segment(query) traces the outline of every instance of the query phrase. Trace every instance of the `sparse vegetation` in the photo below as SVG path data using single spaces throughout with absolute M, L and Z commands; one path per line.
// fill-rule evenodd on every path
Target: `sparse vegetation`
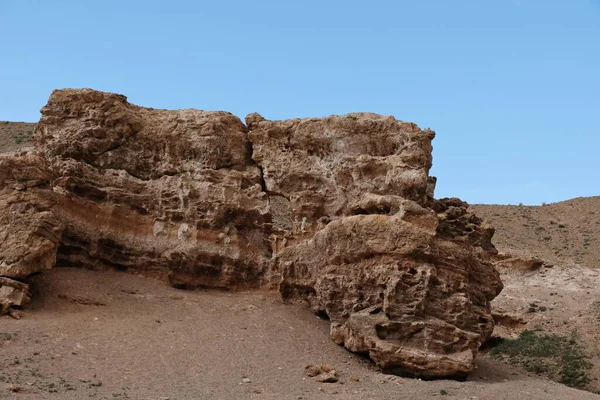
M 32 128 L 28 130 L 28 131 L 20 133 L 19 134 L 15 136 L 15 144 L 20 144 L 27 140 L 31 139 L 34 133 L 34 129 Z
M 537 332 L 526 330 L 521 333 L 520 338 L 513 340 L 505 340 L 489 352 L 491 357 L 498 359 L 504 359 L 512 364 L 521 366 L 529 372 L 541 375 L 545 375 L 568 386 L 579 388 L 585 387 L 590 382 L 589 371 L 592 366 L 588 356 L 579 342 L 577 333 L 573 332 L 568 338 L 554 334 Z

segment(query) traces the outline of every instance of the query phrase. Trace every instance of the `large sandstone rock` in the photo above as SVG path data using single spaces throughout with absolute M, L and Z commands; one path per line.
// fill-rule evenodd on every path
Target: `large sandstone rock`
M 253 146 L 253 158 L 262 168 L 266 189 L 271 200 L 278 202 L 279 207 L 273 210 L 276 223 L 287 231 L 314 233 L 318 229 L 320 221 L 351 214 L 359 210 L 359 203 L 366 194 L 395 195 L 422 203 L 427 199 L 428 174 L 432 161 L 432 148 L 433 130 L 422 131 L 414 124 L 370 113 L 356 113 L 343 116 L 334 116 L 326 118 L 300 119 L 281 121 L 267 121 L 257 114 L 246 116 L 246 123 L 251 131 L 249 136 Z
M 497 273 L 487 264 L 481 262 L 476 251 L 466 242 L 445 240 L 437 234 L 438 223 L 436 214 L 409 201 L 405 201 L 397 212 L 386 215 L 377 214 L 351 216 L 333 221 L 309 240 L 285 250 L 277 260 L 282 278 L 280 288 L 284 298 L 306 298 L 315 311 L 327 315 L 331 320 L 331 334 L 333 339 L 353 351 L 367 354 L 381 367 L 392 372 L 431 378 L 443 376 L 464 377 L 472 370 L 476 351 L 492 332 L 493 322 L 489 309 L 489 301 L 499 293 L 501 286 Z
M 53 267 L 56 261 L 56 254 L 63 227 L 52 211 L 56 203 L 56 196 L 48 190 L 49 184 L 49 173 L 44 159 L 33 156 L 25 157 L 0 157 L 0 307 L 3 312 L 7 312 L 9 307 L 26 305 L 30 298 L 27 286 L 14 279 L 23 279 L 31 275 Z
M 91 268 L 113 267 L 133 270 L 169 279 L 172 285 L 191 288 L 205 286 L 229 288 L 260 285 L 270 256 L 270 247 L 263 237 L 264 228 L 270 221 L 266 194 L 261 189 L 260 170 L 251 159 L 251 147 L 246 128 L 238 118 L 229 113 L 192 110 L 167 111 L 142 108 L 129 104 L 124 96 L 90 90 L 56 90 L 43 110 L 36 137 L 55 177 L 54 188 L 64 194 L 55 211 L 67 225 L 58 254 L 59 262 Z
M 496 251 L 490 241 L 494 229 L 466 210 L 466 204 L 457 199 L 433 200 L 435 178 L 429 177 L 433 132 L 389 117 L 363 113 L 305 120 L 269 121 L 254 113 L 246 117 L 246 125 L 230 113 L 193 110 L 158 111 L 129 104 L 124 96 L 84 89 L 54 91 L 43 110 L 36 134 L 39 155 L 0 160 L 0 204 L 7 204 L 0 211 L 0 274 L 27 296 L 19 281 L 57 263 L 97 269 L 116 268 L 158 277 L 177 287 L 276 288 L 287 301 L 307 301 L 316 312 L 331 319 L 331 338 L 352 351 L 367 354 L 384 370 L 429 378 L 466 376 L 474 367 L 472 358 L 494 329 L 489 304 L 502 288 L 498 274 L 485 258 Z M 6 289 L 6 298 L 19 298 L 13 289 Z M 5 306 L 20 305 L 13 300 L 5 300 Z

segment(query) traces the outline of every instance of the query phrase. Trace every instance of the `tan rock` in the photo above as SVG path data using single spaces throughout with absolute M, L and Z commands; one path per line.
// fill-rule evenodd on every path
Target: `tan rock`
M 422 229 L 418 222 L 407 221 L 396 215 L 360 215 L 343 218 L 332 222 L 310 240 L 288 248 L 277 258 L 282 280 L 280 288 L 284 300 L 306 299 L 315 312 L 326 314 L 332 321 L 331 335 L 333 339 L 353 351 L 368 354 L 382 368 L 395 372 L 430 378 L 443 376 L 464 377 L 474 368 L 473 361 L 477 349 L 490 335 L 494 325 L 488 304 L 502 288 L 498 274 L 491 266 L 478 258 L 477 253 L 466 243 L 448 241 L 437 236 L 436 231 Z
M 294 235 L 317 231 L 319 219 L 350 214 L 350 208 L 366 194 L 390 195 L 399 196 L 422 203 L 428 196 L 428 172 L 432 162 L 431 143 L 435 132 L 428 130 L 421 130 L 414 124 L 371 113 L 356 113 L 342 116 L 333 116 L 326 118 L 296 119 L 281 121 L 269 121 L 256 114 L 246 116 L 246 122 L 250 130 L 249 137 L 253 145 L 253 158 L 262 168 L 266 189 L 271 197 L 277 196 L 287 200 L 288 213 L 292 218 Z
M 4 277 L 0 277 L 0 314 L 8 313 L 12 311 L 10 308 L 14 306 L 21 306 L 25 305 L 30 301 L 31 297 L 28 285 L 24 283 Z
M 305 371 L 308 377 L 314 377 L 320 374 L 321 372 L 321 368 L 313 364 L 312 364 L 305 366 Z
M 27 285 L 19 281 L 31 275 L 52 267 L 56 261 L 56 254 L 63 227 L 51 210 L 56 205 L 56 196 L 48 190 L 50 179 L 46 164 L 42 158 L 33 156 L 23 157 L 0 157 L 0 306 L 3 312 L 9 312 L 9 307 L 25 305 L 31 299 Z
M 324 372 L 319 375 L 315 377 L 316 382 L 327 383 L 333 383 L 338 382 L 339 379 L 335 370 L 333 370 L 329 372 Z
M 261 188 L 259 169 L 250 158 L 250 144 L 247 138 L 247 129 L 238 118 L 229 113 L 192 110 L 165 111 L 143 108 L 129 104 L 124 96 L 87 90 L 56 90 L 43 110 L 36 136 L 55 176 L 54 189 L 63 195 L 55 212 L 68 223 L 58 255 L 59 262 L 99 269 L 109 267 L 132 270 L 169 280 L 173 286 L 190 288 L 205 286 L 233 288 L 261 285 L 266 264 L 270 257 L 270 246 L 263 239 L 263 231 L 270 221 L 267 199 Z
M 231 113 L 193 110 L 157 110 L 130 105 L 124 96 L 85 89 L 53 91 L 35 131 L 39 155 L 0 159 L 0 276 L 21 279 L 59 263 L 96 269 L 115 268 L 157 277 L 183 289 L 205 286 L 233 289 L 259 287 L 278 289 L 285 300 L 306 300 L 316 312 L 331 319 L 331 338 L 352 351 L 368 354 L 384 370 L 428 378 L 463 377 L 473 369 L 473 356 L 494 328 L 489 303 L 502 288 L 498 274 L 486 259 L 497 251 L 491 243 L 493 227 L 466 211 L 467 204 L 457 199 L 433 200 L 435 181 L 430 175 L 433 132 L 393 118 L 367 113 L 300 120 L 268 121 L 256 113 L 246 117 L 247 126 Z M 337 379 L 335 369 L 321 366 L 317 375 L 326 383 Z M 6 299 L 20 295 L 11 290 Z

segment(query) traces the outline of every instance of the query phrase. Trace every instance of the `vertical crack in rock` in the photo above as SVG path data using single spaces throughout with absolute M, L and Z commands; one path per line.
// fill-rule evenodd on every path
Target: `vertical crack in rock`
M 493 228 L 466 210 L 467 204 L 457 199 L 433 200 L 435 178 L 429 177 L 434 132 L 389 116 L 361 113 L 319 118 L 270 121 L 255 113 L 246 116 L 246 125 L 231 113 L 194 110 L 156 110 L 131 105 L 124 96 L 87 89 L 53 91 L 37 128 L 38 155 L 0 158 L 0 276 L 19 280 L 59 263 L 95 269 L 116 268 L 159 278 L 179 288 L 215 287 L 231 289 L 263 287 L 279 291 L 286 302 L 307 302 L 315 312 L 330 319 L 332 339 L 351 351 L 369 355 L 383 370 L 427 378 L 464 377 L 474 368 L 473 360 L 480 345 L 490 336 L 493 326 L 489 303 L 503 288 L 497 272 L 485 259 L 485 254 L 496 251 L 491 243 Z M 27 302 L 28 290 L 0 282 L 0 302 L 4 311 Z
M 269 194 L 264 177 L 264 170 L 262 166 L 258 165 L 259 170 L 260 174 L 260 183 L 262 191 L 267 194 L 267 197 Z

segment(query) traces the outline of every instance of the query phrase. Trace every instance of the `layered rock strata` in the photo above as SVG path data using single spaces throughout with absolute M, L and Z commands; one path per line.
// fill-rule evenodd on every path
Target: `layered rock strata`
M 433 132 L 392 118 L 364 112 L 324 118 L 269 121 L 254 113 L 246 117 L 246 125 L 230 113 L 193 110 L 157 110 L 130 105 L 124 96 L 85 89 L 55 91 L 44 108 L 36 130 L 37 154 L 0 159 L 0 282 L 0 301 L 5 309 L 23 304 L 29 295 L 24 279 L 57 263 L 94 269 L 115 268 L 158 277 L 176 287 L 267 288 L 278 290 L 286 301 L 307 301 L 314 311 L 330 319 L 332 339 L 351 350 L 369 355 L 384 370 L 428 378 L 465 376 L 474 368 L 473 356 L 494 329 L 489 304 L 502 288 L 498 273 L 484 258 L 495 250 L 490 241 L 494 229 L 466 210 L 466 204 L 457 199 L 433 200 L 434 178 L 430 177 Z

